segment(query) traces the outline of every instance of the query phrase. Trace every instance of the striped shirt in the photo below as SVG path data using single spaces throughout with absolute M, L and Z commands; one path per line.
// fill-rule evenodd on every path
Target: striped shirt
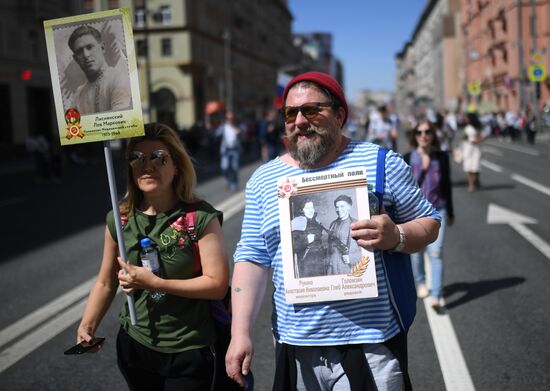
M 273 274 L 272 279 L 274 286 L 272 324 L 274 336 L 278 342 L 304 346 L 373 343 L 384 342 L 399 333 L 400 329 L 396 313 L 391 304 L 380 251 L 375 251 L 376 269 L 379 296 L 375 298 L 300 304 L 287 304 L 285 299 L 278 211 L 277 182 L 278 177 L 288 177 L 329 170 L 353 168 L 366 168 L 368 183 L 375 183 L 376 173 L 377 145 L 358 141 L 351 141 L 339 157 L 329 165 L 320 169 L 306 170 L 286 164 L 277 158 L 258 168 L 247 183 L 245 212 L 241 235 L 234 257 L 235 262 L 250 261 L 272 269 Z M 431 217 L 439 221 L 439 215 L 422 194 L 406 163 L 395 152 L 389 151 L 386 157 L 386 177 L 384 193 L 384 206 L 397 223 L 401 223 L 422 217 Z

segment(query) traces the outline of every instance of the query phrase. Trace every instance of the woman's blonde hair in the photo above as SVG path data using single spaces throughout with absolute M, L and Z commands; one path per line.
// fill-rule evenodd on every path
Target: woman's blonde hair
M 127 161 L 130 155 L 134 150 L 137 144 L 144 141 L 159 141 L 166 145 L 177 170 L 172 183 L 173 189 L 179 200 L 183 202 L 193 202 L 195 198 L 194 192 L 196 184 L 196 173 L 192 161 L 180 139 L 176 132 L 166 125 L 159 123 L 150 123 L 145 125 L 145 132 L 144 136 L 131 138 L 127 146 L 125 156 Z M 120 206 L 121 215 L 127 215 L 131 213 L 136 206 L 139 206 L 143 199 L 143 194 L 134 181 L 132 173 L 132 167 L 127 163 L 127 192 Z

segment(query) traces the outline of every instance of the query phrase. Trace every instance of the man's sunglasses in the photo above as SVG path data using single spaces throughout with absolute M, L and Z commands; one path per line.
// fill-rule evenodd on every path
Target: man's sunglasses
M 154 150 L 149 156 L 149 160 L 157 167 L 161 167 L 167 164 L 170 153 L 164 150 Z M 141 168 L 145 167 L 146 163 L 147 155 L 140 151 L 132 151 L 129 156 L 128 162 L 132 168 Z
M 283 115 L 286 123 L 291 123 L 295 121 L 299 112 L 300 112 L 305 116 L 308 121 L 314 120 L 323 109 L 325 107 L 330 107 L 334 104 L 330 102 L 312 102 L 310 103 L 306 103 L 300 106 L 287 106 L 283 107 Z

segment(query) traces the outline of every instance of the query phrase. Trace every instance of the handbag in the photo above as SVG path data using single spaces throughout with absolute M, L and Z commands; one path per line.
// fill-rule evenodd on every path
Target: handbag
M 227 376 L 225 365 L 225 356 L 231 340 L 231 291 L 229 286 L 223 300 L 209 300 L 210 313 L 214 321 L 217 337 L 214 345 L 216 365 L 215 364 L 214 383 L 213 391 L 242 391 L 243 387 Z M 196 204 L 187 204 L 185 218 L 187 227 L 187 231 L 192 245 L 192 249 L 194 256 L 194 275 L 200 275 L 202 272 L 198 239 L 195 231 L 196 221 Z M 254 383 L 254 378 L 251 370 L 245 377 L 247 385 L 244 389 L 252 391 Z

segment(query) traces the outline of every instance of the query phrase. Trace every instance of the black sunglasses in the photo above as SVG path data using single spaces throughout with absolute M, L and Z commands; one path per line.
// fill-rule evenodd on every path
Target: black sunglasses
M 323 109 L 325 107 L 330 107 L 334 104 L 330 102 L 312 102 L 310 103 L 306 103 L 300 106 L 287 106 L 283 107 L 283 115 L 286 123 L 290 123 L 295 121 L 299 112 L 300 112 L 305 116 L 308 121 L 314 120 Z
M 141 168 L 145 167 L 147 157 L 145 153 L 136 150 L 131 152 L 129 156 L 128 161 L 129 165 L 133 168 Z M 161 167 L 167 164 L 170 153 L 164 150 L 154 150 L 149 156 L 149 160 L 157 167 Z

